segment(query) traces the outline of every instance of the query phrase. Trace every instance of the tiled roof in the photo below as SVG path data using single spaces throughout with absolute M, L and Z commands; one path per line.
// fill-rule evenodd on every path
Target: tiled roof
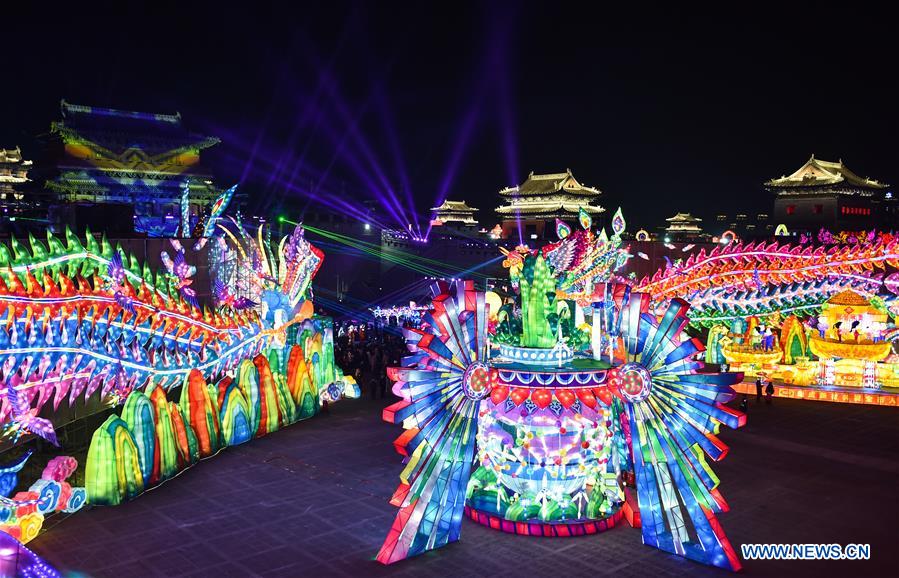
M 547 195 L 562 192 L 579 196 L 596 197 L 602 193 L 596 188 L 584 186 L 576 180 L 570 170 L 562 173 L 538 174 L 530 173 L 526 181 L 519 186 L 505 189 L 500 191 L 500 195 L 505 196 L 517 197 L 543 195 Z
M 474 212 L 479 210 L 477 208 L 469 207 L 465 201 L 454 201 L 446 200 L 438 207 L 431 208 L 431 211 L 450 212 Z
M 840 160 L 836 162 L 824 161 L 817 159 L 813 156 L 799 169 L 790 175 L 767 181 L 764 185 L 779 188 L 828 186 L 837 185 L 846 185 L 863 188 L 883 189 L 889 186 L 875 180 L 861 177 L 850 170 Z
M 531 216 L 540 215 L 548 215 L 552 216 L 561 211 L 567 213 L 578 215 L 579 209 L 583 208 L 587 212 L 593 214 L 599 214 L 605 211 L 604 207 L 590 205 L 585 203 L 570 202 L 562 201 L 548 201 L 540 203 L 515 204 L 505 205 L 497 208 L 496 212 L 501 215 L 527 215 Z
M 0 163 L 21 163 L 24 165 L 31 165 L 31 161 L 23 160 L 20 148 L 16 147 L 15 149 L 4 149 L 0 148 Z
M 702 220 L 701 218 L 695 217 L 688 213 L 678 213 L 674 216 L 666 219 L 666 221 L 671 222 L 701 222 Z

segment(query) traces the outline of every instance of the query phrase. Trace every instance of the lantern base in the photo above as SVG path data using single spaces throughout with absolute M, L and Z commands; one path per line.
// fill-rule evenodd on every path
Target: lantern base
M 488 513 L 480 511 L 466 505 L 464 509 L 465 515 L 474 521 L 490 528 L 508 533 L 521 535 L 547 537 L 571 537 L 597 534 L 615 527 L 624 517 L 623 509 L 618 509 L 608 517 L 597 520 L 588 520 L 565 522 L 516 521 L 510 520 Z

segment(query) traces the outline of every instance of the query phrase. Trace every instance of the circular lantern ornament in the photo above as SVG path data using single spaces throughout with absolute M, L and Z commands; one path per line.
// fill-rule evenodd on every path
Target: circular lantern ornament
M 652 386 L 652 378 L 650 372 L 643 366 L 637 363 L 632 362 L 621 366 L 619 370 L 620 392 L 626 399 L 632 403 L 637 403 L 646 399 L 650 394 Z
M 478 401 L 487 397 L 490 393 L 494 379 L 492 374 L 495 370 L 491 369 L 485 362 L 473 362 L 465 371 L 463 375 L 462 384 L 464 394 L 470 399 Z

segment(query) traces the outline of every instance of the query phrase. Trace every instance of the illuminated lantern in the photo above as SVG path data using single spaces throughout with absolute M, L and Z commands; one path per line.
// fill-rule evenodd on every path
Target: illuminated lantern
M 498 294 L 492 291 L 488 291 L 486 294 L 486 301 L 488 306 L 489 318 L 491 321 L 495 321 L 499 311 L 503 304 L 502 299 Z
M 214 402 L 209 393 L 205 380 L 200 372 L 196 370 L 192 370 L 187 377 L 181 392 L 180 407 L 182 415 L 187 418 L 196 437 L 201 458 L 211 456 L 220 449 L 220 426 L 218 412 Z
M 654 307 L 659 308 L 669 299 L 689 296 L 691 303 L 691 323 L 697 326 L 726 325 L 753 315 L 766 317 L 771 314 L 808 316 L 817 314 L 829 298 L 846 290 L 874 293 L 882 286 L 878 271 L 885 264 L 895 267 L 899 262 L 899 242 L 889 234 L 870 235 L 863 243 L 825 248 L 820 246 L 754 243 L 743 244 L 727 233 L 722 238 L 725 242 L 708 252 L 704 249 L 692 254 L 682 263 L 673 263 L 636 283 L 636 289 L 652 295 Z
M 240 444 L 252 439 L 254 433 L 251 429 L 250 424 L 248 404 L 236 382 L 228 378 L 224 378 L 219 385 L 222 390 L 220 405 L 220 415 L 223 440 L 225 444 L 230 446 Z
M 283 364 L 281 359 L 283 354 L 283 349 L 273 349 L 269 350 L 267 358 L 269 362 L 269 366 L 272 377 L 281 415 L 281 425 L 286 425 L 295 422 L 297 418 L 296 413 L 296 405 L 287 384 L 286 377 L 281 368 Z
M 745 423 L 745 416 L 723 405 L 734 396 L 730 386 L 742 380 L 742 374 L 704 373 L 692 357 L 703 350 L 698 340 L 684 338 L 689 304 L 676 298 L 657 316 L 649 312 L 650 296 L 609 285 L 601 293 L 608 302 L 606 327 L 618 342 L 614 366 L 582 352 L 575 362 L 549 363 L 536 346 L 516 359 L 487 357 L 485 297 L 467 281 L 452 288 L 437 283 L 432 311 L 424 316 L 422 328 L 405 331 L 411 353 L 404 368 L 391 368 L 389 373 L 402 400 L 384 410 L 385 420 L 408 428 L 393 444 L 408 460 L 391 503 L 400 509 L 377 558 L 385 565 L 458 540 L 463 513 L 480 523 L 508 532 L 544 536 L 589 535 L 612 527 L 624 517 L 622 483 L 636 484 L 637 503 L 628 503 L 629 519 L 640 519 L 644 543 L 707 564 L 738 570 L 741 564 L 714 515 L 727 510 L 704 455 L 721 460 L 728 449 L 715 436 L 721 423 L 736 428 Z M 548 303 L 535 296 L 541 255 L 525 263 L 522 279 L 522 342 L 537 343 L 548 318 L 539 316 Z
M 288 358 L 287 375 L 287 385 L 295 402 L 297 414 L 297 419 L 305 419 L 314 415 L 318 410 L 318 393 L 313 384 L 313 379 L 305 359 L 305 355 L 301 346 L 297 345 L 292 347 Z
M 260 409 L 261 405 L 261 392 L 259 386 L 259 381 L 256 367 L 252 360 L 248 359 L 244 359 L 238 367 L 237 376 L 237 382 L 248 404 L 251 430 L 256 434 L 259 430 L 262 417 Z
M 530 396 L 530 391 L 525 388 L 516 388 L 511 391 L 510 398 L 516 406 L 523 404 Z M 509 389 L 506 386 L 505 389 Z
M 164 390 L 157 386 L 151 389 L 149 396 L 153 404 L 156 433 L 156 455 L 159 457 L 154 459 L 154 463 L 158 464 L 159 471 L 154 474 L 154 480 L 161 481 L 167 479 L 175 475 L 179 470 L 179 457 L 178 448 L 169 407 Z
M 525 347 L 544 348 L 552 347 L 556 341 L 556 337 L 549 323 L 548 319 L 551 304 L 550 300 L 555 290 L 555 281 L 542 255 L 525 257 L 524 265 L 519 283 L 521 297 L 522 323 L 521 346 Z
M 302 388 L 303 384 L 302 379 L 301 370 L 305 371 L 305 365 L 304 354 L 301 346 L 295 345 L 290 348 L 287 363 L 287 378 L 286 383 L 292 397 L 297 406 L 301 406 L 302 402 Z
M 706 343 L 707 348 L 705 356 L 706 363 L 723 364 L 726 360 L 722 352 L 722 346 L 730 341 L 728 328 L 723 325 L 716 325 L 709 330 L 709 334 Z
M 277 373 L 273 372 L 272 375 L 278 400 L 278 406 L 281 410 L 282 416 L 281 425 L 288 425 L 294 422 L 298 419 L 297 414 L 297 409 L 292 396 L 287 386 L 286 377 L 283 373 Z
M 177 443 L 179 454 L 179 464 L 181 468 L 185 468 L 194 463 L 200 459 L 197 437 L 189 423 L 184 421 L 180 408 L 173 402 L 169 402 L 169 412 L 172 422 L 172 427 Z
M 534 371 L 541 371 L 540 384 L 534 380 L 535 374 L 525 370 L 499 371 L 500 388 L 515 384 L 531 393 L 524 403 L 515 403 L 514 398 L 496 404 L 491 397 L 482 403 L 483 413 L 478 422 L 478 466 L 468 484 L 467 515 L 475 520 L 509 532 L 549 536 L 591 533 L 614 526 L 620 518 L 619 507 L 624 498 L 619 487 L 606 487 L 596 481 L 609 474 L 616 478 L 616 464 L 610 460 L 615 432 L 605 426 L 608 406 L 599 406 L 590 388 L 606 381 L 607 370 L 579 371 L 578 376 L 583 384 L 572 378 L 570 371 L 551 373 L 552 369 L 535 365 Z M 581 398 L 589 399 L 590 405 L 582 403 Z
M 575 391 L 578 398 L 582 403 L 585 406 L 591 409 L 595 409 L 597 406 L 597 401 L 594 393 L 589 389 L 581 388 L 577 388 Z
M 317 395 L 320 391 L 322 387 L 329 383 L 331 376 L 327 375 L 325 365 L 323 362 L 323 341 L 321 332 L 314 332 L 306 339 L 304 350 L 306 355 L 307 365 L 313 378 L 313 385 Z
M 260 417 L 259 427 L 256 436 L 262 436 L 276 431 L 281 427 L 282 413 L 278 403 L 279 399 L 277 393 L 276 388 L 268 360 L 264 355 L 257 355 L 253 360 L 258 376 L 259 400 L 260 405 L 258 409 Z
M 559 239 L 563 239 L 567 237 L 571 234 L 571 227 L 566 223 L 559 219 L 555 220 L 556 229 L 556 233 Z
M 400 453 L 411 457 L 401 476 L 402 482 L 390 502 L 401 509 L 376 559 L 383 563 L 391 563 L 458 540 L 465 499 L 465 490 L 474 457 L 477 414 L 480 403 L 489 393 L 486 389 L 475 391 L 465 379 L 469 368 L 487 359 L 487 323 L 485 294 L 474 291 L 472 282 L 459 283 L 454 296 L 442 290 L 433 300 L 433 311 L 423 317 L 430 330 L 407 330 L 407 341 L 419 352 L 411 356 L 422 363 L 421 367 L 395 368 L 392 375 L 401 383 L 403 400 L 385 409 L 384 418 L 394 423 L 406 423 L 411 429 L 396 440 L 394 445 Z M 445 342 L 438 335 L 446 336 Z
M 582 228 L 586 230 L 590 229 L 592 225 L 592 218 L 590 214 L 582 207 L 580 207 L 578 217 L 579 222 Z
M 153 481 L 153 471 L 159 469 L 156 463 L 157 455 L 157 441 L 153 407 L 148 397 L 140 392 L 132 392 L 127 398 L 122 411 L 122 420 L 126 423 L 138 450 L 144 485 L 150 485 Z
M 137 495 L 143 491 L 144 486 L 138 449 L 124 421 L 115 416 L 110 416 L 93 434 L 88 452 L 85 473 L 85 486 L 90 504 L 116 505 Z
M 886 328 L 887 314 L 876 309 L 866 297 L 854 291 L 846 290 L 830 298 L 822 307 L 821 323 L 828 329 L 823 336 L 812 335 L 809 341 L 809 349 L 820 358 L 825 359 L 837 358 L 872 361 L 876 362 L 884 360 L 893 349 L 889 341 L 875 341 L 873 336 L 883 333 Z
M 88 495 L 95 504 L 118 504 L 222 449 L 316 413 L 321 388 L 335 401 L 348 391 L 334 363 L 330 320 L 316 316 L 306 291 L 324 256 L 304 239 L 302 227 L 274 244 L 260 227 L 254 240 L 234 218 L 217 223 L 214 211 L 203 232 L 220 231 L 223 235 L 209 245 L 237 257 L 218 260 L 210 249 L 216 309 L 198 308 L 192 276 L 196 269 L 185 260 L 185 248 L 176 240 L 171 241 L 176 257 L 161 256 L 167 271 L 154 271 L 118 246 L 87 232 L 83 242 L 67 228 L 63 240 L 48 233 L 46 243 L 30 234 L 26 243 L 14 238 L 0 245 L 0 312 L 8 322 L 0 331 L 0 354 L 5 360 L 0 425 L 18 440 L 22 433 L 36 434 L 56 445 L 52 421 L 64 400 L 71 405 L 93 398 L 87 408 L 122 405 L 120 418 L 109 418 L 92 436 L 86 467 L 87 488 L 73 488 L 57 470 L 56 478 L 39 480 L 34 486 L 41 498 L 38 510 L 20 501 L 0 509 L 0 525 L 18 520 L 15 531 L 26 537 L 40 525 L 20 523 L 26 515 L 77 510 Z M 283 343 L 302 326 L 302 341 L 290 369 Z M 265 295 L 273 315 L 260 314 L 257 292 Z M 7 468 L 0 468 L 0 486 L 15 485 Z M 165 392 L 181 385 L 179 402 L 169 402 Z M 222 196 L 214 210 L 224 209 L 227 199 Z M 62 471 L 69 467 L 60 461 L 53 468 Z M 238 268 L 249 274 L 235 280 Z M 63 409 L 62 419 L 69 419 L 71 410 Z M 197 251 L 206 245 L 205 239 L 194 246 Z M 233 223 L 240 231 L 236 234 L 226 224 Z M 45 406 L 52 398 L 52 412 Z
M 791 315 L 783 322 L 780 332 L 780 341 L 781 347 L 784 353 L 783 362 L 787 364 L 795 364 L 798 358 L 808 357 L 808 341 L 805 328 L 802 323 L 795 315 Z
M 508 387 L 504 386 L 498 385 L 490 392 L 490 397 L 494 404 L 498 404 L 503 402 L 509 397 L 510 391 Z

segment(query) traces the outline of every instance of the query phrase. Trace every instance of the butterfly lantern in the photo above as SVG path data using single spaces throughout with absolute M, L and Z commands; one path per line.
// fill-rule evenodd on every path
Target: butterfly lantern
M 173 259 L 165 250 L 161 254 L 161 259 L 165 267 L 167 272 L 172 279 L 174 287 L 178 292 L 182 299 L 194 308 L 199 308 L 196 291 L 191 286 L 193 282 L 192 278 L 196 271 L 196 267 L 188 264 L 185 257 L 185 250 L 179 241 L 175 240 L 170 240 L 176 252 Z
M 126 273 L 121 254 L 117 250 L 111 257 L 107 266 L 106 284 L 106 288 L 113 293 L 114 298 L 117 304 L 125 310 L 134 315 L 136 314 L 136 309 L 134 304 L 133 291 L 130 286 L 126 282 Z
M 6 399 L 10 408 L 11 419 L 5 426 L 12 432 L 14 445 L 22 435 L 33 434 L 47 441 L 53 445 L 59 447 L 54 426 L 50 420 L 43 418 L 37 417 L 38 409 L 32 408 L 25 395 L 12 383 L 8 383 L 6 389 Z

